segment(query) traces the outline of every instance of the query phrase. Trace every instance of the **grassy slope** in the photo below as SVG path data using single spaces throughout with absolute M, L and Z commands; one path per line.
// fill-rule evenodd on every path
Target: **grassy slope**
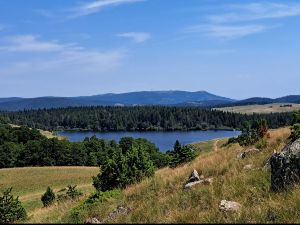
M 227 112 L 243 113 L 247 114 L 260 113 L 267 113 L 286 112 L 290 112 L 300 110 L 300 104 L 293 104 L 292 103 L 293 107 L 279 107 L 287 103 L 273 103 L 275 104 L 257 105 L 252 105 L 238 106 L 232 107 L 216 108 L 216 109 Z
M 127 216 L 121 215 L 111 222 L 122 223 L 187 223 L 240 222 L 244 223 L 249 222 L 300 222 L 300 187 L 296 187 L 289 192 L 277 194 L 270 192 L 270 171 L 266 171 L 262 169 L 268 157 L 272 154 L 274 150 L 280 150 L 285 144 L 290 133 L 288 128 L 271 131 L 271 139 L 268 140 L 268 147 L 262 151 L 254 154 L 243 160 L 238 160 L 236 155 L 243 150 L 238 144 L 227 147 L 222 147 L 225 141 L 221 140 L 216 143 L 217 148 L 212 147 L 216 144 L 209 142 L 205 144 L 201 144 L 203 148 L 210 146 L 212 151 L 206 151 L 190 164 L 175 169 L 165 168 L 156 172 L 155 177 L 144 181 L 138 184 L 130 186 L 123 191 L 123 197 L 94 205 L 85 211 L 83 210 L 79 216 L 79 221 L 75 221 L 67 214 L 61 218 L 63 222 L 82 222 L 88 217 L 96 217 L 100 220 L 107 217 L 109 213 L 119 205 L 125 205 L 133 210 Z M 185 192 L 182 188 L 188 177 L 194 168 L 201 172 L 206 177 L 211 177 L 215 180 L 212 185 L 195 186 L 191 191 Z M 241 212 L 237 213 L 224 213 L 219 211 L 218 206 L 222 199 L 237 201 L 243 205 Z M 242 168 L 248 164 L 254 164 L 257 170 L 246 171 Z
M 40 199 L 41 196 L 45 191 L 48 186 L 51 186 L 56 192 L 70 184 L 73 185 L 78 185 L 78 189 L 83 191 L 85 193 L 89 193 L 93 190 L 91 177 L 95 175 L 99 172 L 99 168 L 95 167 L 29 167 L 25 168 L 0 169 L 0 190 L 4 190 L 4 189 L 9 187 L 13 187 L 13 194 L 19 197 L 30 216 L 36 213 L 35 211 L 40 209 L 42 206 Z

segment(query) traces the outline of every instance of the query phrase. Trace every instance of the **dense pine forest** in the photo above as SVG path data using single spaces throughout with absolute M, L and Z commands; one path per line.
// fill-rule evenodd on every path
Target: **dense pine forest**
M 27 110 L 16 112 L 0 112 L 0 122 L 10 123 L 47 130 L 72 130 L 74 129 L 100 131 L 135 131 L 158 130 L 197 130 L 220 129 L 240 129 L 244 121 L 254 121 L 260 119 L 266 119 L 270 128 L 276 128 L 292 124 L 292 113 L 278 113 L 259 115 L 260 114 L 249 115 L 239 114 L 207 109 L 203 109 L 195 107 L 178 107 L 156 106 L 137 106 L 135 107 L 75 107 L 52 109 Z

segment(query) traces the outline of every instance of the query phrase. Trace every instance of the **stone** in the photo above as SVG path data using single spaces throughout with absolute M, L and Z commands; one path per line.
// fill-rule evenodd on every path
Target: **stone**
M 240 203 L 232 201 L 222 200 L 220 203 L 219 208 L 221 211 L 228 212 L 236 212 L 240 210 L 242 206 Z
M 100 224 L 100 221 L 96 218 L 92 217 L 94 218 L 90 218 L 86 219 L 85 224 Z
M 241 153 L 240 152 L 237 156 L 238 159 L 243 159 L 250 155 L 251 154 L 255 152 L 259 152 L 261 150 L 254 148 L 249 148 L 251 149 L 247 149 Z
M 194 186 L 198 184 L 200 184 L 204 182 L 205 181 L 196 181 L 188 183 L 184 186 L 184 189 L 189 189 Z
M 295 141 L 290 143 L 286 146 L 284 148 L 280 153 L 275 153 L 271 156 L 270 160 L 271 170 L 271 189 L 274 191 L 279 191 L 288 189 L 288 187 L 292 185 L 300 182 L 300 138 Z
M 201 180 L 199 175 L 197 171 L 197 170 L 194 169 L 188 180 L 188 183 L 192 182 L 199 181 Z
M 253 164 L 249 164 L 247 165 L 246 165 L 242 168 L 245 170 L 252 170 L 253 168 Z

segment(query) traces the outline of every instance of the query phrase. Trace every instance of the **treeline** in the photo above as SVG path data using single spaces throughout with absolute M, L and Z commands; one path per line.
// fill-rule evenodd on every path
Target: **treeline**
M 10 123 L 47 130 L 64 130 L 75 129 L 99 131 L 134 131 L 157 130 L 196 130 L 219 129 L 237 129 L 241 128 L 244 121 L 255 121 L 261 119 L 265 119 L 271 128 L 275 128 L 290 125 L 292 120 L 292 113 L 276 113 L 260 115 L 260 114 L 249 115 L 226 112 L 215 110 L 196 108 L 198 107 L 178 107 L 156 106 L 119 107 L 118 107 L 74 107 L 53 109 L 28 110 L 16 112 L 0 112 L 0 122 Z
M 38 130 L 25 127 L 12 127 L 8 125 L 0 125 L 0 168 L 20 167 L 31 166 L 99 166 L 104 164 L 110 156 L 121 152 L 125 153 L 132 149 L 136 149 L 136 151 L 141 152 L 147 157 L 148 157 L 156 168 L 160 168 L 169 164 L 169 157 L 167 154 L 161 153 L 155 145 L 145 139 L 136 139 L 124 137 L 118 142 L 105 140 L 96 138 L 95 136 L 88 138 L 81 142 L 70 142 L 66 140 L 59 140 L 55 138 L 49 139 L 40 134 Z

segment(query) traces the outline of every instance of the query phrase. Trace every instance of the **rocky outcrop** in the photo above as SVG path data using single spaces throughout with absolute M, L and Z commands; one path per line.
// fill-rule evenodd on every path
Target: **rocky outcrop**
M 236 212 L 240 210 L 242 206 L 240 203 L 232 201 L 222 200 L 220 203 L 219 208 L 221 211 L 228 212 Z
M 189 178 L 184 187 L 184 190 L 187 190 L 191 188 L 196 185 L 201 184 L 208 184 L 206 185 L 212 184 L 213 180 L 214 179 L 210 178 L 205 179 L 203 175 L 199 176 L 198 172 L 194 169 L 192 173 Z
M 274 191 L 280 191 L 288 188 L 291 184 L 299 183 L 300 179 L 300 139 L 290 143 L 279 153 L 274 153 L 270 159 L 271 171 L 271 189 Z

